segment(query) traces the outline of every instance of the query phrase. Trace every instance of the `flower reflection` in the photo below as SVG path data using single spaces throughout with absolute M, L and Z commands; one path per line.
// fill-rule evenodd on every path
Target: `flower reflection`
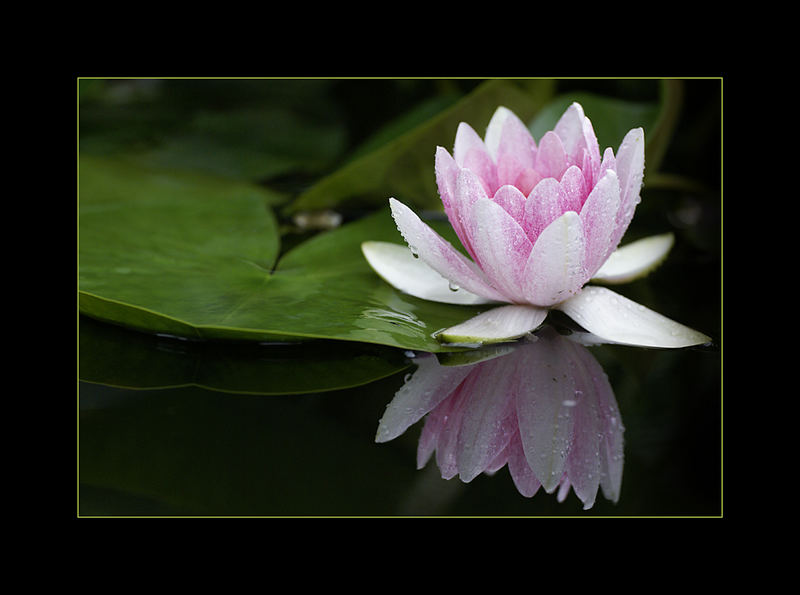
M 564 501 L 571 487 L 586 509 L 592 508 L 599 488 L 607 499 L 616 502 L 619 496 L 623 469 L 623 427 L 613 391 L 603 370 L 589 350 L 572 337 L 561 336 L 550 327 L 545 327 L 530 340 L 512 345 L 504 345 L 483 353 L 483 361 L 444 366 L 433 354 L 423 354 L 416 358 L 417 369 L 391 401 L 379 423 L 375 442 L 382 443 L 394 439 L 427 414 L 418 444 L 417 467 L 422 469 L 434 454 L 443 479 L 457 477 L 468 483 L 481 473 L 493 474 L 506 464 L 517 490 L 524 496 L 531 497 L 541 488 Z

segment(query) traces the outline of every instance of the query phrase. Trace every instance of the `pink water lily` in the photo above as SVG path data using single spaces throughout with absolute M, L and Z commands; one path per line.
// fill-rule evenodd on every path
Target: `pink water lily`
M 625 282 L 647 273 L 664 258 L 675 240 L 670 233 L 651 237 L 618 247 L 639 202 L 644 169 L 644 132 L 640 127 L 627 132 L 616 154 L 610 147 L 601 152 L 591 123 L 578 103 L 573 103 L 537 144 L 526 125 L 506 107 L 497 108 L 482 139 L 466 122 L 458 126 L 452 155 L 438 146 L 435 158 L 436 181 L 445 212 L 470 259 L 457 250 L 399 200 L 389 199 L 392 216 L 408 247 L 384 242 L 365 242 L 361 250 L 374 270 L 393 286 L 419 298 L 458 304 L 504 304 L 438 334 L 440 340 L 456 343 L 489 343 L 519 338 L 541 325 L 550 309 L 562 310 L 587 330 L 607 341 L 657 347 L 681 347 L 709 342 L 710 338 L 625 298 L 605 287 L 585 285 L 592 280 L 608 284 Z
M 379 423 L 375 442 L 382 443 L 395 439 L 425 416 L 418 444 L 417 467 L 422 469 L 433 456 L 444 479 L 458 477 L 466 484 L 482 473 L 491 475 L 506 466 L 518 491 L 525 497 L 532 497 L 541 488 L 563 501 L 571 488 L 587 509 L 594 505 L 599 488 L 609 500 L 616 502 L 620 494 L 623 466 L 623 424 L 612 388 L 600 365 L 588 349 L 575 340 L 561 336 L 551 328 L 543 327 L 534 341 L 498 346 L 483 359 L 458 365 L 442 365 L 433 354 L 421 354 L 414 360 L 417 369 L 388 405 Z

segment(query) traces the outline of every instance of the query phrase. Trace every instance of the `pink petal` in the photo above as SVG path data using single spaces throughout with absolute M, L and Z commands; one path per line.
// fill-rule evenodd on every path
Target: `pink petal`
M 563 476 L 572 434 L 572 424 L 569 403 L 574 399 L 575 389 L 572 373 L 564 356 L 564 348 L 558 343 L 549 342 L 540 346 L 535 343 L 527 358 L 526 367 L 519 373 L 516 406 L 521 441 L 527 462 L 547 492 L 552 493 L 559 484 Z
M 523 171 L 533 167 L 535 163 L 536 144 L 529 130 L 519 118 L 508 109 L 502 107 L 497 109 L 487 129 L 485 142 L 487 149 L 497 166 L 498 185 L 513 184 Z
M 561 184 L 555 178 L 545 178 L 533 188 L 526 202 L 522 224 L 531 242 L 535 242 L 544 229 L 565 212 L 568 199 Z
M 502 206 L 507 213 L 518 222 L 523 221 L 525 208 L 525 204 L 527 200 L 527 196 L 516 187 L 511 185 L 505 185 L 500 187 L 493 197 L 494 202 Z
M 533 246 L 523 229 L 511 215 L 499 204 L 487 198 L 480 198 L 473 204 L 470 235 L 477 259 L 483 271 L 490 280 L 493 287 L 508 297 L 507 301 L 524 302 L 521 277 Z
M 589 118 L 584 118 L 583 125 L 583 135 L 584 147 L 587 153 L 588 161 L 594 180 L 599 179 L 598 174 L 599 168 L 601 163 L 601 159 L 598 141 Z
M 592 277 L 607 259 L 611 250 L 612 236 L 616 226 L 616 217 L 619 210 L 620 200 L 620 189 L 615 170 L 607 170 L 603 177 L 590 193 L 580 212 L 580 216 L 583 222 L 586 239 L 586 255 L 585 264 L 588 276 Z
M 561 141 L 559 137 L 552 131 L 548 131 L 541 139 L 536 156 L 536 162 L 535 169 L 544 177 L 552 177 L 559 180 L 568 166 L 567 156 Z
M 612 147 L 607 147 L 603 155 L 602 161 L 600 166 L 597 179 L 600 180 L 607 170 L 612 169 L 616 171 L 616 160 Z
M 469 394 L 468 387 L 471 378 L 475 376 L 475 369 L 458 388 L 454 394 L 445 402 L 449 409 L 444 418 L 437 422 L 438 428 L 438 434 L 436 444 L 436 461 L 443 479 L 450 479 L 458 475 L 458 438 L 465 409 L 466 401 Z
M 640 191 L 643 179 L 644 169 L 644 133 L 641 127 L 628 132 L 622 142 L 616 156 L 616 170 L 620 186 L 620 208 L 616 220 L 616 228 L 612 236 L 611 245 L 611 252 L 618 245 L 633 217 L 636 206 L 640 201 Z
M 516 360 L 512 357 L 501 357 L 478 364 L 475 374 L 471 375 L 462 385 L 462 389 L 465 393 L 464 411 L 457 439 L 457 459 L 460 479 L 465 482 L 469 482 L 485 470 L 505 449 L 516 429 L 509 421 L 516 422 L 516 418 L 509 419 L 514 407 L 512 388 Z
M 485 192 L 492 196 L 498 187 L 497 180 L 496 167 L 483 141 L 474 130 L 466 123 L 462 122 L 458 127 L 455 141 L 453 158 L 460 168 L 467 168 L 471 170 L 477 175 L 484 187 Z
M 568 211 L 548 226 L 537 239 L 526 265 L 524 276 L 525 281 L 524 290 L 529 303 L 539 306 L 549 306 L 562 302 L 578 292 L 588 278 L 584 266 L 584 257 L 585 243 L 583 223 L 579 215 L 572 211 Z
M 474 223 L 473 218 L 473 206 L 477 200 L 487 198 L 485 187 L 475 173 L 468 169 L 462 169 L 457 172 L 455 190 L 453 197 L 452 208 L 460 229 L 459 236 L 464 246 L 475 261 L 480 267 L 480 260 L 473 246 Z
M 441 147 L 437 147 L 435 157 L 435 176 L 439 194 L 446 212 L 449 216 L 452 209 L 452 202 L 455 191 L 456 178 L 459 168 L 455 161 L 445 148 Z M 453 222 L 451 217 L 451 223 Z
M 543 179 L 542 175 L 533 168 L 528 168 L 521 171 L 513 183 L 518 189 L 526 195 L 530 194 L 531 190 Z
M 564 113 L 554 128 L 554 132 L 561 139 L 564 150 L 567 156 L 568 163 L 578 165 L 583 169 L 586 177 L 594 179 L 600 163 L 599 145 L 590 120 L 586 117 L 582 108 L 579 103 L 573 103 Z
M 421 469 L 426 465 L 433 452 L 437 450 L 440 440 L 447 430 L 447 425 L 452 416 L 453 411 L 458 409 L 458 404 L 462 396 L 457 387 L 454 392 L 447 398 L 443 400 L 427 415 L 419 437 L 417 452 L 417 468 Z M 451 477 L 456 474 L 455 461 L 453 461 L 453 472 Z
M 574 165 L 568 168 L 564 173 L 560 181 L 561 186 L 565 197 L 564 211 L 569 210 L 580 212 L 582 206 L 589 192 L 589 187 L 580 168 Z
M 584 504 L 584 509 L 588 509 L 594 504 L 600 481 L 601 468 L 599 451 L 600 451 L 601 422 L 591 379 L 587 374 L 583 359 L 592 359 L 585 347 L 575 344 L 573 351 L 577 357 L 570 358 L 576 386 L 576 391 L 570 411 L 573 422 L 573 431 L 570 451 L 566 463 L 566 471 L 575 494 Z
M 389 201 L 393 218 L 410 249 L 432 268 L 447 279 L 470 292 L 492 300 L 506 301 L 503 295 L 491 287 L 485 280 L 484 276 L 475 264 L 471 262 L 425 223 L 405 205 L 391 197 Z
M 525 497 L 529 498 L 534 496 L 541 486 L 541 484 L 528 463 L 523 449 L 519 433 L 519 431 L 512 439 L 507 448 L 509 453 L 508 458 L 508 468 L 513 481 L 518 491 Z
M 437 147 L 435 159 L 435 172 L 437 185 L 444 209 L 450 223 L 465 249 L 474 258 L 474 253 L 471 248 L 467 232 L 464 227 L 463 221 L 467 214 L 464 211 L 464 207 L 457 194 L 458 178 L 460 170 L 455 161 L 443 147 Z M 475 186 L 481 190 L 479 196 L 483 194 L 482 186 L 476 181 Z
M 575 163 L 580 154 L 581 149 L 585 148 L 584 131 L 584 125 L 585 115 L 581 105 L 576 102 L 570 105 L 556 124 L 553 130 L 562 142 L 563 148 L 571 163 Z

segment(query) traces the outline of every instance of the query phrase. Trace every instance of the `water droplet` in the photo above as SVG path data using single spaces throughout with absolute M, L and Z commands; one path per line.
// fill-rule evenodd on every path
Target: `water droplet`
M 459 290 L 460 288 L 458 285 L 452 282 L 449 282 L 448 284 L 450 291 L 455 292 Z

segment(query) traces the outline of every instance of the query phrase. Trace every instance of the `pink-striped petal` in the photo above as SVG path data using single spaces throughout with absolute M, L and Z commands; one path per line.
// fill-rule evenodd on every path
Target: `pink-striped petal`
M 482 363 L 476 374 L 468 380 L 475 380 L 468 388 L 464 408 L 464 412 L 457 440 L 457 456 L 460 480 L 469 482 L 487 469 L 500 454 L 504 451 L 516 429 L 512 422 L 516 422 L 516 417 L 510 418 L 514 408 L 514 401 L 511 397 L 516 361 L 514 357 L 501 357 Z
M 561 184 L 554 178 L 545 178 L 534 187 L 526 201 L 522 225 L 532 243 L 535 242 L 544 229 L 565 212 L 567 204 L 567 197 Z
M 644 170 L 644 151 L 645 147 L 644 132 L 640 127 L 628 132 L 624 138 L 616 155 L 616 170 L 620 186 L 620 207 L 616 220 L 616 227 L 612 237 L 610 253 L 619 243 L 632 219 L 637 205 L 640 201 L 640 190 L 642 185 Z
M 569 210 L 580 212 L 582 206 L 589 192 L 589 188 L 587 183 L 581 170 L 578 166 L 572 165 L 563 173 L 560 183 L 564 196 L 564 211 Z
M 473 206 L 478 200 L 487 198 L 485 187 L 477 175 L 469 169 L 460 169 L 456 176 L 455 192 L 453 196 L 452 206 L 455 217 L 457 219 L 460 231 L 459 236 L 464 246 L 475 261 L 480 266 L 480 259 L 474 247 L 474 237 L 475 224 L 473 213 Z
M 535 164 L 536 144 L 529 130 L 518 117 L 506 108 L 501 107 L 496 110 L 486 130 L 485 142 L 487 150 L 497 166 L 498 185 L 513 184 L 524 170 L 532 168 Z
M 533 168 L 525 168 L 517 177 L 512 184 L 527 196 L 533 189 L 543 178 L 543 176 Z
M 444 209 L 450 223 L 465 249 L 471 256 L 475 258 L 463 221 L 467 215 L 464 204 L 457 193 L 460 169 L 451 155 L 443 147 L 437 147 L 435 159 L 435 173 L 437 185 Z M 476 179 L 474 183 L 476 197 L 484 194 L 482 186 Z M 468 203 L 467 207 L 474 201 L 473 197 Z
M 495 301 L 508 301 L 501 293 L 491 287 L 478 267 L 461 254 L 448 242 L 426 224 L 408 207 L 392 197 L 389 201 L 392 215 L 398 228 L 412 252 L 446 279 L 474 294 Z
M 564 348 L 556 342 L 531 352 L 531 356 L 523 373 L 519 375 L 516 405 L 521 441 L 527 462 L 547 493 L 552 493 L 561 481 L 564 472 L 572 435 L 572 421 L 569 404 L 575 397 L 575 385 L 564 358 Z
M 583 224 L 579 214 L 569 210 L 548 226 L 538 238 L 530 254 L 524 273 L 525 284 L 524 288 L 526 297 L 529 303 L 539 306 L 551 306 L 570 298 L 578 292 L 587 279 L 584 263 L 585 242 Z
M 541 486 L 541 483 L 536 476 L 527 461 L 523 448 L 520 436 L 518 432 L 512 439 L 508 447 L 508 468 L 514 484 L 519 492 L 525 497 L 529 498 L 534 496 Z
M 579 103 L 574 102 L 566 109 L 552 131 L 560 138 L 565 152 L 571 163 L 576 163 L 580 153 L 581 149 L 585 148 L 584 129 L 584 125 L 585 115 L 582 107 Z
M 480 180 L 487 194 L 493 195 L 497 188 L 496 166 L 483 141 L 471 126 L 463 122 L 458 127 L 455 140 L 453 156 L 455 161 L 460 168 L 467 168 L 473 171 Z
M 572 352 L 576 355 L 570 359 L 576 387 L 576 392 L 569 411 L 573 422 L 573 431 L 570 451 L 566 463 L 566 471 L 573 490 L 584 505 L 584 510 L 593 507 L 600 483 L 601 475 L 601 464 L 600 455 L 602 427 L 591 378 L 587 376 L 584 360 L 594 359 L 590 356 L 586 357 L 584 347 L 575 344 Z M 584 350 L 582 354 L 578 349 Z
M 508 297 L 508 301 L 524 302 L 524 295 L 522 289 L 522 275 L 533 245 L 520 225 L 501 205 L 487 198 L 480 198 L 474 203 L 471 220 L 470 238 L 481 268 L 491 282 L 492 286 Z
M 608 169 L 605 174 L 591 191 L 580 212 L 584 227 L 586 242 L 585 264 L 588 278 L 594 275 L 607 259 L 610 249 L 620 203 L 620 190 L 616 172 Z
M 516 187 L 511 185 L 505 185 L 500 187 L 493 197 L 494 202 L 498 204 L 513 218 L 519 222 L 524 220 L 525 205 L 527 200 L 526 195 Z
M 558 135 L 552 131 L 547 131 L 540 141 L 536 156 L 536 162 L 535 169 L 544 177 L 551 177 L 559 180 L 568 166 L 567 156 L 561 141 Z

